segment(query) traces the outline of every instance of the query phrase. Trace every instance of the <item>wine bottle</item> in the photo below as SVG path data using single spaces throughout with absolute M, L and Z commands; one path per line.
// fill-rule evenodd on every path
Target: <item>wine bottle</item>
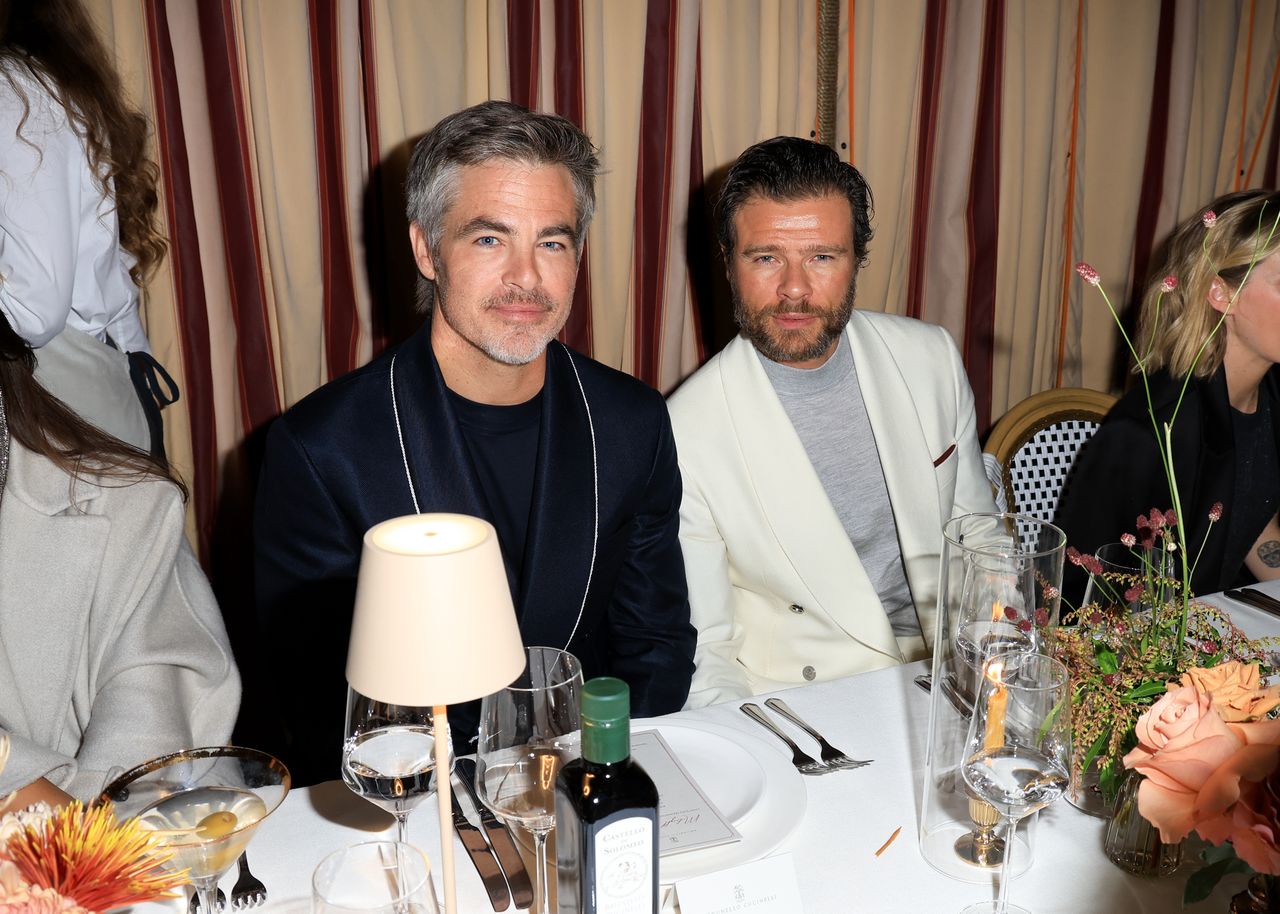
M 557 893 L 559 914 L 658 914 L 660 899 L 658 888 L 658 792 L 652 780 L 630 756 L 630 705 L 628 684 L 611 676 L 588 680 L 582 691 L 581 708 L 582 730 L 582 757 L 565 765 L 558 774 L 556 788 Z

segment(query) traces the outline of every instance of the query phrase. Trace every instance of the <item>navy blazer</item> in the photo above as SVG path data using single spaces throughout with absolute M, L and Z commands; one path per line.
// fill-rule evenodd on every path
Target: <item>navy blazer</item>
M 455 512 L 492 520 L 432 350 L 429 323 L 407 342 L 311 394 L 277 420 L 269 433 L 255 512 L 256 594 L 276 680 L 272 697 L 286 726 L 285 758 L 299 784 L 338 776 L 345 704 L 345 660 L 363 535 L 369 527 L 389 518 L 414 513 L 390 392 L 392 368 L 405 451 L 422 512 Z M 670 422 L 662 396 L 642 383 L 553 342 L 547 350 L 540 437 L 522 580 L 506 569 L 525 645 L 565 646 L 581 660 L 585 676 L 614 675 L 629 682 L 635 717 L 675 712 L 685 701 L 692 673 L 694 644 L 678 530 L 681 486 Z M 450 721 L 460 750 L 475 733 L 478 710 L 474 703 L 450 711 Z M 592 568 L 595 491 L 593 456 L 599 473 L 599 529 Z M 588 594 L 580 623 L 573 634 L 585 590 Z

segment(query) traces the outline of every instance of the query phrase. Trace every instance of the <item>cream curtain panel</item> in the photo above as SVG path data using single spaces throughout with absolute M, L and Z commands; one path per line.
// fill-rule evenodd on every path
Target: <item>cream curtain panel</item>
M 726 166 L 747 144 L 778 134 L 809 136 L 816 127 L 819 0 L 87 0 L 139 105 L 154 119 L 170 254 L 145 296 L 145 320 L 155 349 L 183 386 L 183 400 L 165 412 L 167 444 L 178 472 L 193 485 L 190 534 L 225 589 L 244 576 L 255 456 L 268 421 L 316 387 L 371 358 L 416 327 L 401 185 L 411 143 L 442 115 L 487 98 L 507 98 L 574 118 L 597 140 L 606 166 L 568 343 L 668 391 L 733 333 L 706 204 Z M 1122 301 L 1173 224 L 1226 189 L 1276 184 L 1280 19 L 1278 0 L 840 0 L 834 145 L 869 178 L 877 208 L 870 266 L 859 279 L 858 306 L 919 317 L 948 327 L 963 350 L 984 425 L 1030 393 L 1058 385 L 1117 386 L 1116 334 L 1101 302 L 1081 289 L 1070 266 L 1087 258 Z

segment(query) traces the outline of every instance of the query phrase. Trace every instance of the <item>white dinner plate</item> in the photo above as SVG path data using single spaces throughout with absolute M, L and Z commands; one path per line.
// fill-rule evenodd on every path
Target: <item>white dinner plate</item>
M 660 861 L 660 880 L 663 885 L 766 857 L 792 834 L 803 818 L 807 794 L 801 777 L 789 761 L 756 735 L 718 724 L 645 719 L 633 721 L 634 731 L 657 730 L 701 790 L 741 834 L 741 841 L 663 857 Z

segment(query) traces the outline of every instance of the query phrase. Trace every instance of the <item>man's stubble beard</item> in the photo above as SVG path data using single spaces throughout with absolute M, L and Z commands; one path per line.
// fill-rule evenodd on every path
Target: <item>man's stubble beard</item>
M 475 327 L 476 339 L 472 339 L 461 332 L 459 325 L 449 318 L 449 282 L 442 264 L 437 270 L 434 294 L 435 309 L 440 312 L 436 316 L 446 321 L 457 334 L 495 361 L 508 366 L 527 365 L 541 356 L 551 340 L 555 338 L 567 321 L 570 309 L 566 308 L 555 326 L 531 327 L 509 327 L 495 330 L 480 326 L 478 313 Z M 554 312 L 557 304 L 539 288 L 528 292 L 510 292 L 487 298 L 480 305 L 481 313 L 500 306 L 518 303 L 530 303 L 542 308 L 548 313 Z
M 857 275 L 852 276 L 843 299 L 835 309 L 826 312 L 811 306 L 807 300 L 801 304 L 783 306 L 780 302 L 763 311 L 751 312 L 745 306 L 731 272 L 729 280 L 735 320 L 740 331 L 766 358 L 779 363 L 790 363 L 808 361 L 822 356 L 840 336 L 853 314 Z M 822 326 L 811 343 L 802 346 L 805 331 L 781 331 L 778 338 L 771 334 L 769 326 L 770 316 L 783 313 L 822 314 Z

